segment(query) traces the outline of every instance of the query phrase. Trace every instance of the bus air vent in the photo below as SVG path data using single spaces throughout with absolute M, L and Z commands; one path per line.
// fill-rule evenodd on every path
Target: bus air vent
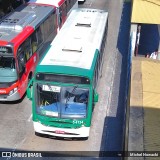
M 63 48 L 62 51 L 69 51 L 78 52 L 82 52 L 82 46 L 79 39 L 75 39 L 75 37 L 73 40 L 69 41 L 68 42 Z
M 2 29 L 9 30 L 14 30 L 21 31 L 24 27 L 32 22 L 36 17 L 35 13 L 23 13 L 15 12 L 14 14 L 10 16 L 3 20 L 2 21 L 0 24 L 0 28 Z
M 74 26 L 76 26 L 89 27 L 91 27 L 91 23 L 78 23 Z
M 90 17 L 84 17 L 80 19 L 79 19 L 75 26 L 89 27 L 91 27 Z

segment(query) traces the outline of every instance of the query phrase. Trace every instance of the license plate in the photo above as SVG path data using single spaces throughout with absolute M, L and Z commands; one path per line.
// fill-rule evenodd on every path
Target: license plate
M 65 132 L 60 130 L 56 130 L 55 133 L 58 134 L 64 134 Z

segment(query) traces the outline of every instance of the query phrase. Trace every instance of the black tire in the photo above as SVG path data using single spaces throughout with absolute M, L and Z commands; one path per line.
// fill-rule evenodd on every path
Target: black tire
M 41 136 L 40 137 L 43 135 L 37 132 L 35 132 L 36 137 L 37 136 Z
M 88 137 L 83 137 L 80 139 L 84 141 L 88 140 Z
M 28 85 L 29 83 L 32 78 L 32 73 L 30 73 L 28 77 Z

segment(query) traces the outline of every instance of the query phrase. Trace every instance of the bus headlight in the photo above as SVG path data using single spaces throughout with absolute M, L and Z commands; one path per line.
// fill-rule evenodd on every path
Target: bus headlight
M 15 88 L 9 92 L 9 95 L 11 95 L 17 91 L 17 87 Z

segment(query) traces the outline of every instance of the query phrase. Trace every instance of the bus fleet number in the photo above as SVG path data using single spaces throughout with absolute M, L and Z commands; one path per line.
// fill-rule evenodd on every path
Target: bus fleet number
M 83 124 L 83 121 L 75 120 L 73 120 L 73 124 Z

